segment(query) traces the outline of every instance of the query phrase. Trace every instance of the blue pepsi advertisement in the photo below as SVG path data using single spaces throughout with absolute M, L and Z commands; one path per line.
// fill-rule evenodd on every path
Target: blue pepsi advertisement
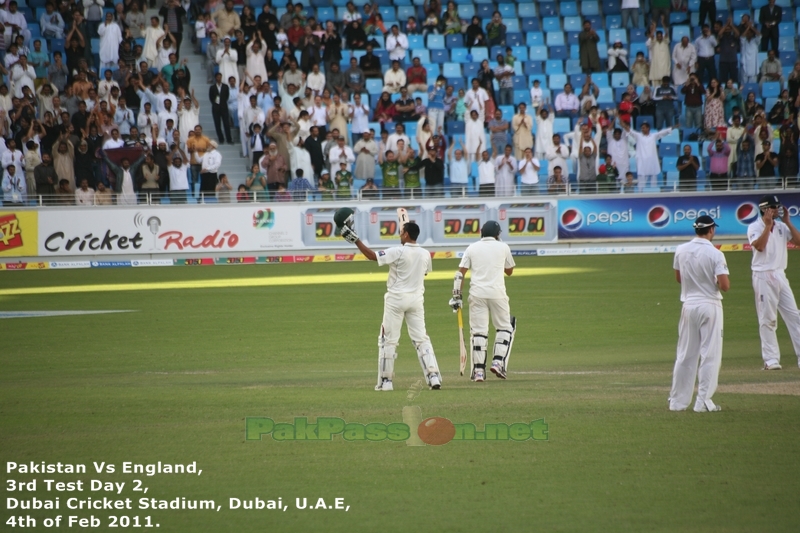
M 692 223 L 700 215 L 710 215 L 719 225 L 717 235 L 721 237 L 740 237 L 746 234 L 747 226 L 759 218 L 758 199 L 765 194 L 761 191 L 749 191 L 744 194 L 736 193 L 707 195 L 679 196 L 668 194 L 646 197 L 630 195 L 609 198 L 577 199 L 559 199 L 558 204 L 559 225 L 558 230 L 558 240 L 583 239 L 648 238 L 652 239 L 694 236 Z M 800 193 L 788 193 L 777 191 L 777 195 L 792 217 L 800 212 Z

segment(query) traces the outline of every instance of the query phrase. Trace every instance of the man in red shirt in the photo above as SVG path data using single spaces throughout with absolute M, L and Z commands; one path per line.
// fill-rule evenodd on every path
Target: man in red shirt
M 426 92 L 428 87 L 427 82 L 427 71 L 421 64 L 419 57 L 413 57 L 412 66 L 407 69 L 407 84 L 409 92 L 413 93 L 418 92 Z

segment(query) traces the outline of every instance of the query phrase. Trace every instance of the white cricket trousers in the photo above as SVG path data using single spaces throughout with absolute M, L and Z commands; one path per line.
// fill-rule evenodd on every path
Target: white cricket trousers
M 509 303 L 508 298 L 489 299 L 474 297 L 470 295 L 468 300 L 469 304 L 469 317 L 470 333 L 473 335 L 482 335 L 488 338 L 489 322 L 489 318 L 491 314 L 492 322 L 496 330 L 501 330 L 512 331 Z
M 669 409 L 675 411 L 686 410 L 691 400 L 696 377 L 698 377 L 698 391 L 694 410 L 702 409 L 704 403 L 711 411 L 714 405 L 711 399 L 717 387 L 722 354 L 723 320 L 723 311 L 721 303 L 702 302 L 704 303 L 684 303 L 679 324 L 679 335 L 672 387 L 669 399 Z M 698 374 L 698 358 L 699 360 L 699 377 Z
M 762 356 L 765 366 L 780 363 L 780 350 L 776 334 L 777 328 L 777 315 L 779 311 L 787 327 L 796 354 L 800 361 L 800 314 L 791 288 L 784 272 L 778 270 L 762 272 L 753 272 L 752 277 L 762 350 Z
M 402 294 L 386 293 L 384 298 L 383 333 L 385 346 L 390 353 L 395 353 L 400 337 L 403 319 L 405 319 L 408 333 L 412 341 L 417 345 L 431 342 L 426 332 L 424 313 L 424 297 L 422 293 L 410 293 Z

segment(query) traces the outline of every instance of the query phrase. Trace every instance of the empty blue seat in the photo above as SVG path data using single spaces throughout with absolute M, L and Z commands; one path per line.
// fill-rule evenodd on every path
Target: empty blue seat
M 452 50 L 456 48 L 460 48 L 464 46 L 464 40 L 462 34 L 456 35 L 446 35 L 445 38 L 446 49 Z
M 416 7 L 409 5 L 397 5 L 397 15 L 398 19 L 405 22 L 408 18 L 413 16 L 416 17 Z
M 465 79 L 461 76 L 456 77 L 447 79 L 447 85 L 453 86 L 456 93 L 461 89 L 466 89 Z
M 568 71 L 567 74 L 569 77 L 569 81 L 571 85 L 576 88 L 579 88 L 583 86 L 586 80 L 586 75 L 581 73 L 570 74 Z
M 568 133 L 572 131 L 571 123 L 569 118 L 562 117 L 558 117 L 554 119 L 553 128 L 553 133 Z
M 497 9 L 505 21 L 516 18 L 517 14 L 516 9 L 516 4 L 511 4 L 505 3 L 507 4 L 500 4 Z
M 462 121 L 449 121 L 445 121 L 445 132 L 447 136 L 461 135 L 465 135 L 465 123 Z
M 523 103 L 530 104 L 530 93 L 527 89 L 525 90 L 514 90 L 513 97 L 515 103 Z
M 768 98 L 778 98 L 780 91 L 780 82 L 764 82 L 761 86 L 761 97 L 765 99 Z M 765 108 L 768 110 L 771 108 L 767 107 Z
M 684 25 L 680 25 L 671 27 L 672 33 L 672 41 L 677 43 L 685 36 L 691 38 L 691 27 Z
M 567 74 L 550 74 L 548 78 L 548 82 L 547 86 L 553 90 L 557 90 L 560 92 L 567 83 Z
M 551 32 L 546 32 L 546 43 L 548 47 L 554 46 L 565 45 L 566 43 L 565 36 L 563 32 L 559 31 L 555 31 Z
M 457 6 L 458 13 L 460 18 L 467 20 L 471 20 L 473 16 L 477 14 L 474 6 L 470 3 L 471 4 L 461 4 Z
M 670 156 L 678 156 L 678 145 L 673 143 L 669 143 L 661 142 L 658 147 L 659 157 L 664 158 Z
M 397 20 L 396 14 L 396 10 L 394 6 L 379 6 L 378 10 L 382 17 L 385 22 L 392 22 Z
M 630 74 L 623 72 L 613 72 L 611 75 L 611 86 L 614 88 L 626 88 L 630 83 Z
M 779 39 L 778 50 L 782 52 L 787 51 L 791 51 L 795 50 L 795 46 L 794 42 L 795 40 L 793 36 L 787 37 L 781 36 Z
M 383 80 L 379 79 L 367 79 L 366 84 L 366 88 L 367 92 L 371 95 L 380 95 L 382 91 L 383 85 Z
M 547 33 L 552 32 L 559 32 L 562 30 L 560 20 L 558 17 L 547 17 L 542 20 L 542 27 L 543 31 Z
M 512 47 L 519 46 L 524 43 L 522 34 L 518 32 L 509 32 L 506 36 L 506 45 Z
M 630 30 L 630 43 L 645 43 L 647 39 L 646 34 L 646 30 L 638 28 L 634 28 Z
M 468 48 L 457 47 L 451 49 L 451 61 L 458 63 L 467 63 Z
M 569 58 L 569 49 L 565 46 L 553 46 L 549 48 L 549 57 L 552 59 L 557 59 L 561 61 L 565 60 Z
M 565 73 L 568 75 L 580 75 L 582 71 L 579 59 L 568 59 L 565 64 Z
M 528 48 L 525 46 L 512 46 L 512 54 L 518 62 L 523 62 L 528 60 Z
M 563 74 L 564 72 L 563 65 L 563 61 L 559 60 L 548 60 L 545 65 L 545 71 L 548 75 Z
M 477 47 L 472 49 L 472 57 L 474 62 L 480 63 L 481 61 L 489 59 L 488 53 L 488 49 L 481 47 Z
M 336 21 L 336 13 L 334 7 L 319 7 L 317 10 L 317 16 L 318 20 L 323 21 Z
M 512 77 L 513 83 L 513 90 L 523 90 L 527 89 L 527 78 L 524 76 L 518 76 L 516 75 Z
M 545 45 L 544 33 L 538 31 L 534 31 L 526 33 L 526 43 L 528 47 L 539 45 Z
M 541 26 L 538 18 L 522 18 L 521 23 L 521 31 L 526 32 L 541 31 Z
M 779 57 L 782 67 L 792 67 L 796 60 L 797 54 L 792 51 L 781 51 L 779 53 Z
M 622 29 L 613 29 L 609 31 L 608 42 L 612 44 L 618 41 L 623 43 L 627 43 L 627 31 Z
M 413 35 L 408 35 L 409 49 L 412 50 L 423 49 L 426 48 L 423 35 L 417 35 L 411 34 Z
M 469 84 L 471 84 L 471 79 L 476 76 L 480 68 L 480 63 L 474 62 L 470 63 L 466 63 L 462 65 L 463 74 L 465 78 L 469 81 Z
M 576 2 L 562 2 L 559 6 L 560 15 L 563 17 L 576 16 L 579 14 L 578 8 Z
M 441 50 L 430 50 L 431 58 L 431 62 L 435 64 L 442 64 L 450 61 L 449 51 L 445 49 Z
M 617 15 L 621 13 L 621 9 L 620 4 L 622 3 L 617 0 L 603 0 L 602 6 L 602 10 L 604 14 L 608 17 L 610 15 Z
M 442 75 L 448 78 L 454 78 L 463 76 L 462 75 L 461 63 L 449 62 L 443 63 Z
M 566 32 L 566 44 L 573 46 L 579 46 L 579 40 L 580 32 L 575 31 Z
M 523 73 L 528 76 L 532 74 L 541 74 L 544 72 L 542 62 L 541 60 L 534 60 L 530 61 L 525 61 L 523 64 Z
M 527 17 L 535 17 L 537 16 L 535 3 L 531 2 L 527 2 L 525 3 L 520 3 L 518 6 L 518 13 L 517 13 L 520 18 Z
M 493 13 L 495 9 L 493 4 L 478 4 L 476 8 L 476 15 L 482 20 L 491 18 Z
M 555 2 L 541 2 L 538 7 L 540 17 L 552 17 L 557 15 L 557 10 Z
M 606 15 L 606 29 L 622 29 L 622 17 L 619 15 Z
M 582 31 L 582 19 L 578 16 L 568 16 L 564 18 L 563 30 L 569 32 L 578 32 Z
M 598 2 L 594 0 L 583 0 L 581 3 L 581 14 L 585 16 L 594 16 L 600 14 L 600 10 Z
M 445 49 L 445 44 L 444 35 L 430 34 L 427 37 L 427 48 L 431 50 L 438 49 L 436 50 Z

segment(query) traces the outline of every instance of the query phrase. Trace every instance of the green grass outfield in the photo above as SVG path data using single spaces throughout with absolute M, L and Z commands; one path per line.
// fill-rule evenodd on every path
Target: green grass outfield
M 426 324 L 444 374 L 443 391 L 423 390 L 411 401 L 407 393 L 422 375 L 406 332 L 401 338 L 394 393 L 373 392 L 384 284 L 380 282 L 307 284 L 302 277 L 384 272 L 373 263 L 7 272 L 0 274 L 0 310 L 135 310 L 130 313 L 0 320 L 0 445 L 5 480 L 38 481 L 36 498 L 60 498 L 60 511 L 8 511 L 6 499 L 1 517 L 30 515 L 42 532 L 44 517 L 96 516 L 107 531 L 110 515 L 150 517 L 159 530 L 173 532 L 320 531 L 544 531 L 797 532 L 800 519 L 800 373 L 782 322 L 779 335 L 784 352 L 782 372 L 762 372 L 748 253 L 728 253 L 732 288 L 724 300 L 725 340 L 719 391 L 714 398 L 724 411 L 711 414 L 667 411 L 680 305 L 670 255 L 519 258 L 518 268 L 583 268 L 584 272 L 511 277 L 507 281 L 512 311 L 520 320 L 508 380 L 474 384 L 459 375 L 456 318 L 447 306 L 452 280 L 427 281 Z M 337 436 L 331 442 L 245 440 L 245 417 L 267 417 L 289 423 L 296 417 L 336 417 L 358 424 L 402 422 L 402 408 L 419 405 L 424 418 L 440 415 L 458 423 L 527 423 L 544 417 L 549 429 L 548 441 L 453 441 L 443 446 L 411 447 L 402 442 L 348 442 Z M 301 276 L 293 285 L 177 289 L 1 295 L 15 288 L 253 278 Z M 111 463 L 197 463 L 203 475 L 93 474 L 92 461 Z M 6 461 L 86 464 L 88 474 L 8 474 Z M 127 482 L 122 493 L 44 491 L 43 480 Z M 137 510 L 138 498 L 214 500 L 223 510 Z M 103 498 L 133 499 L 131 511 L 69 511 L 66 498 Z M 229 498 L 252 499 L 281 499 L 289 510 L 227 510 Z M 349 510 L 295 510 L 295 498 L 343 499 Z M 789 279 L 800 291 L 800 254 L 790 253 Z M 434 261 L 435 272 L 454 272 L 456 261 Z M 147 495 L 132 490 L 133 479 L 142 479 Z M 34 494 L 5 492 L 5 498 L 30 499 Z

